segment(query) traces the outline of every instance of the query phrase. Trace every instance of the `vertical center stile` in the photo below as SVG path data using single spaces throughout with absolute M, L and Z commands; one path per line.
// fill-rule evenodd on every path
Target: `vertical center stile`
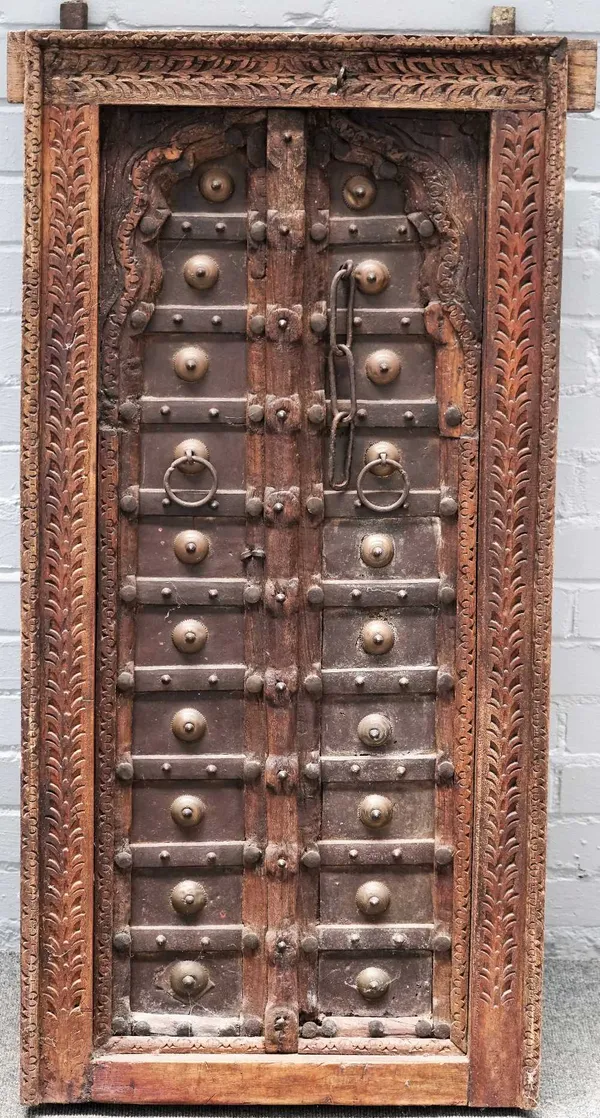
M 266 551 L 265 693 L 267 728 L 267 852 L 268 926 L 267 939 L 268 995 L 265 1019 L 265 1044 L 267 1051 L 286 1052 L 298 1050 L 298 992 L 297 975 L 298 941 L 296 903 L 299 852 L 297 799 L 298 767 L 296 720 L 298 626 L 299 471 L 298 456 L 299 400 L 297 388 L 301 371 L 302 304 L 304 281 L 304 191 L 306 159 L 304 114 L 294 111 L 273 111 L 268 118 L 267 153 L 266 390 L 265 491 Z

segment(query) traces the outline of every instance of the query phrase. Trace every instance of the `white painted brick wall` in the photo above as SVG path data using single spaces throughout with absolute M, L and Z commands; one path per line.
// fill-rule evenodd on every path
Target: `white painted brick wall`
M 600 954 L 600 110 L 591 115 L 570 118 L 568 129 L 560 425 L 556 558 L 548 903 L 548 940 L 555 952 Z M 5 102 L 5 30 L 56 25 L 59 0 L 5 0 L 0 11 L 0 453 L 0 947 L 16 944 L 18 911 L 18 828 L 17 781 L 19 726 L 18 697 L 18 512 L 17 507 L 20 263 L 22 168 L 22 112 Z M 372 0 L 366 23 L 364 0 L 306 0 L 291 11 L 275 0 L 220 0 L 218 22 L 198 23 L 199 16 L 212 10 L 191 0 L 90 0 L 90 20 L 93 27 L 274 28 L 316 30 L 487 31 L 491 0 L 426 0 L 418 7 L 418 25 L 412 18 L 415 8 Z M 600 37 L 600 5 L 597 0 L 521 0 L 518 9 L 518 29 Z

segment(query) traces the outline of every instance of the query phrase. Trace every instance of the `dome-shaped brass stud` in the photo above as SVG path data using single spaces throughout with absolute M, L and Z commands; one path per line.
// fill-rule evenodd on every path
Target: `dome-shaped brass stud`
M 388 887 L 382 882 L 374 880 L 362 884 L 357 890 L 355 900 L 359 911 L 368 917 L 375 917 L 380 915 L 387 911 L 391 901 L 391 893 Z
M 229 171 L 222 167 L 216 166 L 207 168 L 201 175 L 198 184 L 201 195 L 208 201 L 215 203 L 223 202 L 229 199 L 232 195 L 234 191 L 234 181 Z
M 185 458 L 186 460 L 177 467 L 183 474 L 193 474 L 202 472 L 205 468 L 204 463 L 197 459 L 204 459 L 209 460 L 210 456 L 208 449 L 201 440 L 193 438 L 183 439 L 174 449 L 173 456 L 174 460 Z
M 176 351 L 172 359 L 173 370 L 179 378 L 185 381 L 198 381 L 204 377 L 209 367 L 209 358 L 206 352 L 199 346 L 184 346 Z
M 343 199 L 348 208 L 355 210 L 362 210 L 371 206 L 376 198 L 377 192 L 377 188 L 375 183 L 371 179 L 364 175 L 357 174 L 351 176 L 345 181 L 342 189 Z
M 386 289 L 390 282 L 390 273 L 387 267 L 383 262 L 373 259 L 369 259 L 359 263 L 354 270 L 354 275 L 358 289 L 363 293 L 369 295 L 379 294 Z
M 173 964 L 169 972 L 169 980 L 173 993 L 180 998 L 191 998 L 199 996 L 207 989 L 210 980 L 207 968 L 195 961 L 185 961 L 181 960 Z
M 208 537 L 199 531 L 191 529 L 187 529 L 179 532 L 175 537 L 173 544 L 173 548 L 175 555 L 180 562 L 190 565 L 199 564 L 206 558 L 209 552 L 210 546 Z
M 401 359 L 395 351 L 388 349 L 380 349 L 368 355 L 365 362 L 365 371 L 368 378 L 376 385 L 385 385 L 394 381 L 399 375 L 401 371 Z
M 393 726 L 389 719 L 381 713 L 375 712 L 364 717 L 359 723 L 357 730 L 359 740 L 365 745 L 372 747 L 377 747 L 387 745 L 391 743 L 393 735 Z
M 216 283 L 219 277 L 220 271 L 218 263 L 213 257 L 202 254 L 197 254 L 187 259 L 183 267 L 183 273 L 186 283 L 191 287 L 197 290 L 206 290 L 212 288 Z
M 207 641 L 209 633 L 207 627 L 200 621 L 196 619 L 187 619 L 178 623 L 174 628 L 172 632 L 172 640 L 175 647 L 179 652 L 192 654 L 202 651 Z
M 377 967 L 367 967 L 358 974 L 356 981 L 356 987 L 360 995 L 368 1001 L 374 1001 L 384 996 L 387 992 L 391 983 L 391 977 L 383 968 Z
M 194 742 L 198 741 L 205 735 L 207 728 L 207 723 L 205 718 L 196 708 L 182 708 L 174 714 L 171 724 L 171 729 L 174 735 L 180 740 L 186 742 Z
M 401 458 L 399 449 L 394 443 L 387 441 L 379 441 L 372 444 L 367 448 L 364 458 L 365 464 L 372 463 L 377 463 L 382 454 L 389 460 L 400 462 Z M 372 467 L 371 473 L 380 477 L 386 477 L 395 472 L 393 467 L 388 465 L 386 461 L 382 461 Z
M 184 827 L 193 827 L 198 825 L 203 818 L 206 810 L 205 805 L 199 797 L 188 794 L 182 794 L 173 801 L 170 808 L 170 813 L 173 820 L 177 825 Z
M 368 622 L 362 627 L 360 638 L 362 647 L 365 652 L 370 655 L 383 655 L 389 652 L 393 647 L 395 640 L 395 634 L 393 628 L 388 622 L 376 619 Z
M 192 880 L 184 880 L 176 884 L 170 895 L 170 901 L 173 908 L 177 913 L 183 916 L 188 916 L 196 914 L 203 909 L 207 902 L 208 897 L 205 889 L 200 883 Z
M 373 568 L 378 568 L 386 566 L 391 562 L 394 556 L 395 548 L 393 539 L 391 535 L 380 533 L 372 533 L 362 538 L 360 546 L 360 557 L 364 564 Z
M 359 819 L 366 826 L 373 829 L 380 829 L 389 824 L 392 818 L 393 810 L 393 804 L 388 798 L 379 794 L 369 794 L 363 798 L 359 805 Z

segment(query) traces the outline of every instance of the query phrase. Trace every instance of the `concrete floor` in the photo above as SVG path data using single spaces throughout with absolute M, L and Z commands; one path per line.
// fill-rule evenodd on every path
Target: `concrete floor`
M 546 973 L 542 1090 L 541 1106 L 531 1116 L 537 1118 L 600 1118 L 600 959 L 576 963 L 560 959 L 548 961 Z M 73 1116 L 102 1115 L 108 1118 L 178 1118 L 192 1115 L 198 1118 L 276 1118 L 361 1118 L 358 1108 L 323 1107 L 274 1109 L 269 1107 L 246 1108 L 210 1107 L 185 1108 L 165 1107 L 70 1106 L 40 1108 L 34 1114 Z M 16 955 L 0 954 L 0 1118 L 22 1118 L 27 1113 L 18 1103 L 18 964 Z M 452 1115 L 478 1114 L 487 1118 L 504 1118 L 523 1113 L 515 1111 L 482 1111 L 450 1110 L 437 1108 L 417 1109 L 377 1107 L 364 1110 L 364 1118 L 448 1118 Z

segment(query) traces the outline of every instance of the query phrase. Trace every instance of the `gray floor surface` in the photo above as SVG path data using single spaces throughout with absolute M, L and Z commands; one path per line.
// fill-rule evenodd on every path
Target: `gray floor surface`
M 565 960 L 550 960 L 546 967 L 542 1092 L 541 1106 L 531 1116 L 537 1118 L 600 1118 L 600 959 L 576 963 Z M 433 1108 L 412 1108 L 276 1107 L 231 1108 L 227 1107 L 166 1107 L 71 1106 L 67 1107 L 42 1107 L 31 1113 L 37 1115 L 89 1116 L 96 1115 L 112 1118 L 177 1118 L 194 1115 L 198 1118 L 285 1118 L 370 1118 L 447 1118 L 453 1115 L 480 1115 L 489 1118 L 507 1118 L 524 1112 Z M 24 1118 L 26 1112 L 18 1102 L 18 964 L 16 955 L 0 954 L 0 1118 Z

